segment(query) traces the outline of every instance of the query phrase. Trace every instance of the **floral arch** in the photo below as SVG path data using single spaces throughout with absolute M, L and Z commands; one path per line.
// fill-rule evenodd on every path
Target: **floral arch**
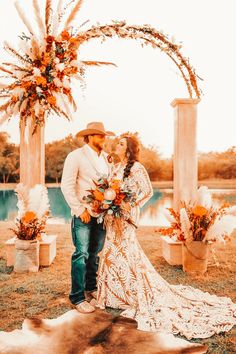
M 0 124 L 16 116 L 20 116 L 21 144 L 21 181 L 30 187 L 36 183 L 44 183 L 44 126 L 46 118 L 53 111 L 60 116 L 71 119 L 71 109 L 76 110 L 76 104 L 72 94 L 71 85 L 72 80 L 78 80 L 81 84 L 85 79 L 86 67 L 93 65 L 114 65 L 113 63 L 90 60 L 86 61 L 79 58 L 79 48 L 90 40 L 99 38 L 103 41 L 109 38 L 116 37 L 126 39 L 136 39 L 142 46 L 146 45 L 157 48 L 169 57 L 177 66 L 186 85 L 190 100 L 197 104 L 201 94 L 198 84 L 199 78 L 196 74 L 188 59 L 181 54 L 181 46 L 172 42 L 167 35 L 148 25 L 139 26 L 126 24 L 126 22 L 116 22 L 106 25 L 93 26 L 89 29 L 83 30 L 85 23 L 76 28 L 71 25 L 82 5 L 83 0 L 73 0 L 64 5 L 62 0 L 58 0 L 57 8 L 53 9 L 51 0 L 45 2 L 44 16 L 42 16 L 38 0 L 32 0 L 34 15 L 40 31 L 36 32 L 17 2 L 15 6 L 19 15 L 28 31 L 27 35 L 23 33 L 20 37 L 21 41 L 19 51 L 5 41 L 5 49 L 16 61 L 2 63 L 0 70 L 3 74 L 0 84 L 0 98 L 3 102 L 0 106 Z

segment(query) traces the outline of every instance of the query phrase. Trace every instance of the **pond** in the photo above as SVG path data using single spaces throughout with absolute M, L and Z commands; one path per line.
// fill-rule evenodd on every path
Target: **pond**
M 170 189 L 154 189 L 154 193 L 152 198 L 148 202 L 142 209 L 141 212 L 140 225 L 144 225 L 151 226 L 160 225 L 164 226 L 168 224 L 164 214 L 165 209 L 172 206 L 173 196 L 173 191 Z M 51 213 L 49 221 L 51 223 L 65 223 L 70 222 L 71 219 L 70 210 L 66 203 L 62 194 L 60 188 L 49 188 L 48 191 L 50 202 Z M 17 206 L 16 208 L 17 199 L 13 190 L 0 190 L 0 220 L 14 220 L 17 214 Z M 231 190 L 227 189 L 219 189 L 217 190 L 211 190 L 214 199 L 217 203 L 226 202 L 230 203 L 232 205 L 236 205 L 236 189 Z

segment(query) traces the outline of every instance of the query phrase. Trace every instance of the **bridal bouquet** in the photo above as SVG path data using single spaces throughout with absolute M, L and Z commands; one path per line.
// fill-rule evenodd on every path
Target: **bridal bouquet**
M 98 215 L 97 222 L 100 223 L 105 222 L 106 225 L 107 220 L 111 220 L 116 223 L 117 227 L 121 226 L 121 221 L 124 220 L 136 227 L 130 217 L 130 211 L 131 207 L 135 205 L 136 199 L 136 195 L 129 184 L 128 180 L 122 181 L 117 179 L 109 180 L 107 176 L 101 176 L 98 181 L 94 181 L 96 188 L 88 191 L 91 193 L 84 197 L 84 201 L 89 204 L 90 204 L 92 211 Z
M 189 242 L 194 241 L 201 241 L 206 243 L 219 242 L 224 242 L 230 235 L 236 227 L 236 206 L 230 206 L 226 204 L 219 206 L 214 205 L 209 190 L 205 187 L 200 187 L 197 193 L 197 199 L 195 203 L 182 203 L 182 207 L 178 213 L 171 208 L 168 208 L 170 214 L 166 216 L 170 222 L 170 227 L 160 229 L 161 234 L 170 236 L 176 240 Z
M 18 214 L 15 221 L 16 225 L 16 229 L 10 229 L 14 232 L 18 239 L 25 240 L 34 240 L 41 237 L 45 230 L 46 221 L 48 217 L 49 213 L 49 202 L 48 195 L 46 187 L 42 185 L 38 185 L 28 190 L 27 187 L 22 184 L 18 184 L 16 191 L 15 189 L 18 199 Z

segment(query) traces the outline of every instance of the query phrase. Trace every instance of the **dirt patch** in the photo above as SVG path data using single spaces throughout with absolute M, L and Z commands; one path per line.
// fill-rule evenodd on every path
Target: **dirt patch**
M 1 314 L 0 323 L 0 330 L 9 331 L 21 327 L 23 321 L 26 317 L 49 318 L 56 318 L 72 308 L 68 299 L 68 295 L 70 288 L 70 258 L 73 251 L 73 247 L 70 234 L 70 225 L 47 225 L 47 234 L 57 234 L 57 256 L 53 263 L 49 268 L 41 267 L 38 273 L 20 274 L 15 274 L 12 267 L 6 267 L 6 254 L 4 248 L 4 242 L 12 236 L 12 232 L 8 229 L 14 225 L 9 222 L 0 222 L 0 310 Z M 178 284 L 180 283 L 193 286 L 205 291 L 221 296 L 229 296 L 236 303 L 236 259 L 235 255 L 236 247 L 236 231 L 234 234 L 232 240 L 225 245 L 220 245 L 215 248 L 215 254 L 220 265 L 218 268 L 211 256 L 207 272 L 204 276 L 192 277 L 183 272 L 180 266 L 171 266 L 161 257 L 161 241 L 156 227 L 140 227 L 137 232 L 138 239 L 143 249 L 158 272 L 169 282 L 173 284 Z M 215 335 L 208 339 L 194 341 L 209 345 L 208 353 L 221 354 L 230 354 L 234 352 L 236 337 L 236 329 L 232 329 L 231 331 L 225 334 Z M 116 311 L 111 311 L 112 315 L 116 315 Z

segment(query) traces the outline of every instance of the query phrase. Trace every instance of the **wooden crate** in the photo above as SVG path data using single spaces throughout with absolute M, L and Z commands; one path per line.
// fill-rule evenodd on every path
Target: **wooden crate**
M 161 236 L 162 242 L 162 254 L 165 260 L 171 265 L 182 265 L 182 242 L 178 241 L 174 241 L 168 236 Z
M 53 261 L 56 255 L 56 243 L 57 235 L 49 235 L 42 241 L 40 241 L 39 256 L 39 265 L 42 266 L 50 266 L 50 265 Z M 14 266 L 15 256 L 15 238 L 12 238 L 5 242 L 5 245 L 7 257 L 7 266 Z

